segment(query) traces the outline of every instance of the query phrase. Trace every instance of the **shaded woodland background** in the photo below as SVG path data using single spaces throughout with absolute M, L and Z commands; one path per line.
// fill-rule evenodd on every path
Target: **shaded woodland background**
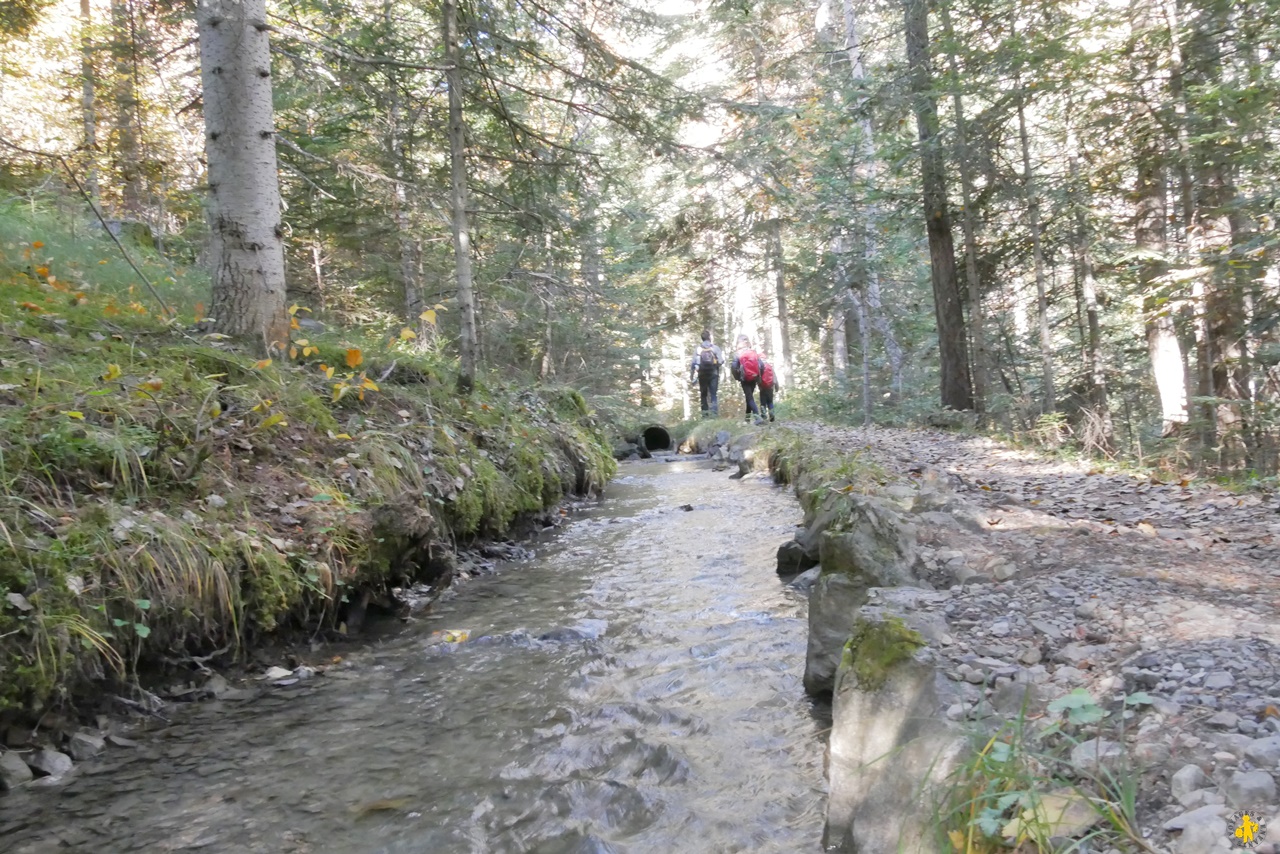
M 746 332 L 779 364 L 787 415 L 907 423 L 947 406 L 1044 443 L 1180 466 L 1202 464 L 1272 476 L 1280 464 L 1280 263 L 1276 224 L 1280 3 L 1185 0 L 1118 2 L 714 2 L 649 4 L 470 0 L 457 5 L 477 334 L 481 369 L 690 414 L 684 361 L 703 325 L 724 341 Z M 439 2 L 297 2 L 268 4 L 288 286 L 306 330 L 359 327 L 386 336 L 410 328 L 415 346 L 449 356 L 458 345 L 457 277 L 450 232 L 447 100 Z M 21 1 L 0 14 L 0 251 L 16 257 L 43 228 L 97 228 L 82 197 L 48 154 L 60 154 L 128 243 L 168 265 L 161 288 L 183 321 L 196 321 L 207 305 L 203 100 L 192 4 L 143 0 Z

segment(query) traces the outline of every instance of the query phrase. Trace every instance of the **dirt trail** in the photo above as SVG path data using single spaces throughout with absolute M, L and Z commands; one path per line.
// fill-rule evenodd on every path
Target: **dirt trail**
M 924 430 L 845 430 L 809 425 L 800 429 L 878 462 L 893 478 L 943 477 L 973 511 L 968 514 L 926 514 L 920 563 L 928 580 L 953 594 L 939 607 L 954 635 L 945 649 L 967 694 L 966 708 L 952 707 L 949 717 L 975 717 L 999 702 L 1000 686 L 1014 680 L 1035 682 L 1047 701 L 1082 687 L 1119 713 L 1124 695 L 1148 697 L 1134 712 L 1124 740 L 1142 774 L 1143 823 L 1158 851 L 1175 844 L 1178 852 L 1227 850 L 1226 840 L 1205 832 L 1206 847 L 1190 847 L 1191 837 L 1177 823 L 1220 821 L 1242 806 L 1280 820 L 1275 780 L 1280 756 L 1280 716 L 1280 497 L 1271 492 L 1234 493 L 1206 482 L 1159 483 L 1011 449 L 990 440 Z M 1169 785 L 1172 775 L 1194 764 L 1206 774 L 1191 787 Z

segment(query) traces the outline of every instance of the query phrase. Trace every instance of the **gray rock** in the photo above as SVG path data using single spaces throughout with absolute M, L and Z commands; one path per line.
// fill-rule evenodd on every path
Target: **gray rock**
M 1231 850 L 1227 835 L 1228 831 L 1226 821 L 1220 817 L 1206 815 L 1187 825 L 1183 830 L 1173 849 L 1174 854 L 1225 854 Z
M 1172 775 L 1170 785 L 1172 797 L 1180 803 L 1193 792 L 1204 788 L 1210 784 L 1210 780 L 1201 768 L 1194 764 L 1186 764 Z
M 822 696 L 830 692 L 845 643 L 849 637 L 854 612 L 868 601 L 868 589 L 920 584 L 911 572 L 916 560 L 917 530 L 894 505 L 877 497 L 834 495 L 847 503 L 848 530 L 840 532 L 824 531 L 819 539 L 821 574 L 811 593 L 804 687 L 808 694 Z
M 1006 560 L 997 562 L 992 568 L 993 577 L 998 581 L 1006 581 L 1015 577 L 1018 573 L 1018 568 L 1012 561 Z
M 1227 813 L 1227 807 L 1220 805 L 1208 805 L 1184 813 L 1165 822 L 1162 826 L 1166 831 L 1177 831 L 1184 830 L 1188 827 L 1211 818 L 1219 818 Z
M 811 592 L 821 572 L 820 567 L 814 567 L 802 573 L 789 582 L 786 586 L 799 592 L 807 594 Z
M 1239 722 L 1239 716 L 1232 712 L 1228 711 L 1220 711 L 1211 716 L 1206 722 L 1207 725 L 1213 727 L 1221 729 L 1229 729 L 1234 730 Z
M 959 762 L 963 761 L 966 731 L 946 718 L 946 709 L 962 713 L 963 706 L 957 693 L 960 685 L 944 678 L 936 652 L 926 648 L 888 668 L 882 685 L 863 685 L 856 673 L 843 663 L 835 683 L 829 751 L 829 794 L 825 837 L 845 851 L 923 853 L 935 851 L 928 823 L 910 820 L 919 811 L 919 799 L 936 797 Z M 890 614 L 887 608 L 866 607 L 858 611 L 858 618 L 873 620 L 891 616 L 910 622 L 917 614 L 902 608 Z
M 14 789 L 31 781 L 34 776 L 31 770 L 18 754 L 14 752 L 0 753 L 0 791 L 6 791 Z
M 1235 772 L 1222 783 L 1221 788 L 1229 804 L 1239 809 L 1251 808 L 1272 803 L 1277 793 L 1276 782 L 1269 772 L 1260 770 Z
M 1234 677 L 1227 671 L 1217 671 L 1208 675 L 1204 681 L 1204 686 L 1209 689 L 1218 690 L 1234 687 L 1235 683 Z
M 1039 663 L 1042 659 L 1042 654 L 1039 648 L 1033 647 L 1022 653 L 1019 657 L 1019 661 L 1026 665 L 1034 665 Z
M 1255 739 L 1246 746 L 1244 756 L 1255 765 L 1264 769 L 1274 769 L 1280 766 L 1280 736 L 1272 736 Z
M 214 492 L 205 497 L 205 502 L 207 506 L 213 509 L 220 509 L 227 506 L 227 500 Z
M 53 777 L 60 777 L 68 772 L 74 767 L 74 763 L 69 755 L 50 749 L 43 749 L 33 754 L 28 763 L 31 767 Z
M 101 735 L 88 731 L 79 731 L 70 738 L 68 745 L 68 752 L 75 761 L 85 761 L 97 757 L 105 748 L 105 740 Z
M 1115 770 L 1125 755 L 1121 744 L 1099 738 L 1093 738 L 1078 744 L 1071 750 L 1070 763 L 1075 770 L 1082 775 L 1095 776 L 1106 770 Z

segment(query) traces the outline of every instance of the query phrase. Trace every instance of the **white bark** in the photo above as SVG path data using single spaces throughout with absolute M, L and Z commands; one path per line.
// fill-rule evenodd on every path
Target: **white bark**
M 864 205 L 863 230 L 863 250 L 866 273 L 866 303 L 871 324 L 883 339 L 892 375 L 892 385 L 895 397 L 900 399 L 903 383 L 903 352 L 883 311 L 878 274 L 878 244 L 877 225 L 879 218 L 878 204 L 868 202 Z M 860 113 L 859 120 L 861 151 L 854 151 L 855 175 L 861 178 L 869 190 L 874 188 L 879 173 L 871 121 L 865 110 L 867 97 L 863 91 L 854 104 L 854 111 Z M 856 12 L 852 0 L 843 0 L 845 32 L 845 48 L 855 86 L 862 86 L 867 78 L 863 61 Z
M 208 200 L 213 287 L 211 310 L 220 332 L 260 343 L 264 351 L 286 347 L 288 339 L 280 198 L 273 118 L 271 67 L 265 0 L 198 0 L 197 13 L 205 117 L 209 191 Z

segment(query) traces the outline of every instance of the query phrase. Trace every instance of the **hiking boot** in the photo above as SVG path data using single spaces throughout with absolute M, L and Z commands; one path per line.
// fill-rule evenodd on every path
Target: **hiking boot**
M 770 412 L 769 415 L 768 419 L 771 423 L 775 421 L 775 417 L 773 412 Z

